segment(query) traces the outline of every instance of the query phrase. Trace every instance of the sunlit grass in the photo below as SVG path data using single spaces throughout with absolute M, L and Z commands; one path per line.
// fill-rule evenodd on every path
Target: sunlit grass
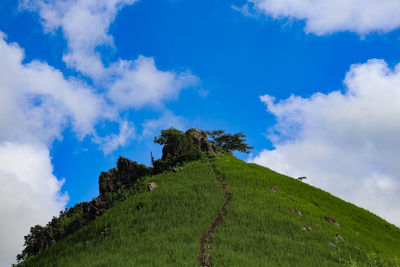
M 213 240 L 213 261 L 216 266 L 330 266 L 343 264 L 349 266 L 400 266 L 400 230 L 369 212 L 339 199 L 323 191 L 291 178 L 279 174 L 261 166 L 245 163 L 232 157 L 222 157 L 213 162 L 216 167 L 216 171 L 223 176 L 232 194 L 232 202 L 228 209 L 228 214 L 223 225 L 217 230 Z M 326 221 L 323 216 L 330 216 L 337 220 L 342 226 L 338 227 Z M 274 185 L 281 191 L 275 194 L 271 189 Z M 337 240 L 336 233 L 343 237 L 342 241 Z M 303 226 L 311 227 L 311 231 L 303 230 Z M 295 211 L 301 211 L 301 216 Z
M 181 172 L 158 175 L 147 179 L 157 183 L 158 187 L 152 192 L 145 191 L 139 193 L 119 204 L 91 223 L 76 233 L 36 256 L 26 262 L 27 265 L 38 266 L 196 266 L 198 262 L 197 256 L 201 237 L 213 219 L 218 209 L 224 200 L 223 192 L 206 163 L 195 162 L 186 165 Z
M 209 251 L 214 266 L 400 266 L 400 230 L 371 213 L 297 180 L 279 174 L 261 166 L 246 163 L 230 156 L 221 156 L 211 161 L 217 173 L 223 177 L 232 195 L 232 199 L 223 224 L 217 227 Z M 147 181 L 155 181 L 159 186 L 153 191 L 142 190 L 110 210 L 82 229 L 57 244 L 25 262 L 26 266 L 199 266 L 197 257 L 200 245 L 200 238 L 206 231 L 224 201 L 224 194 L 207 161 L 199 161 L 186 164 L 182 171 L 150 177 Z M 337 220 L 342 226 L 336 226 L 325 220 L 323 216 L 329 216 Z M 278 194 L 270 188 L 274 186 L 278 189 Z M 336 237 L 337 233 L 343 238 L 339 241 Z

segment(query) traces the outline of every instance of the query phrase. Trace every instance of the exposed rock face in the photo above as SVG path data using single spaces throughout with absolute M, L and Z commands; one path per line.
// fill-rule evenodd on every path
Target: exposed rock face
M 158 185 L 154 182 L 150 182 L 146 185 L 148 186 L 148 190 L 151 191 L 152 191 L 158 187 Z
M 336 234 L 336 237 L 338 241 L 343 241 L 343 237 L 339 234 Z
M 208 135 L 206 131 L 204 131 L 195 128 L 188 131 L 185 134 L 190 136 L 192 142 L 195 146 L 199 146 L 201 150 L 201 151 L 205 152 L 209 151 L 210 152 L 215 152 L 214 149 L 210 143 L 208 139 Z
M 99 179 L 99 185 L 100 197 L 104 196 L 107 192 L 115 192 L 123 188 L 128 188 L 134 185 L 139 178 L 152 174 L 152 170 L 146 166 L 139 164 L 128 159 L 123 157 L 120 157 L 117 164 L 117 167 L 111 169 L 107 172 L 101 172 Z
M 77 204 L 69 210 L 68 211 L 66 216 L 71 218 L 72 214 L 82 214 L 82 218 L 85 220 L 90 221 L 103 214 L 107 209 L 108 208 L 106 204 L 101 198 L 97 197 L 92 199 L 92 201 L 88 202 L 81 202 Z
M 87 201 L 78 203 L 73 207 L 60 212 L 59 218 L 55 217 L 44 227 L 38 225 L 31 228 L 30 234 L 25 237 L 25 249 L 16 257 L 19 261 L 36 254 L 48 247 L 53 246 L 55 243 L 86 225 L 91 221 L 100 216 L 110 207 L 106 200 L 105 195 L 110 192 L 115 192 L 123 188 L 128 188 L 134 185 L 139 178 L 152 174 L 152 169 L 122 157 L 120 157 L 115 168 L 111 169 L 107 172 L 102 172 L 99 178 L 99 184 L 100 196 L 92 199 L 89 203 Z

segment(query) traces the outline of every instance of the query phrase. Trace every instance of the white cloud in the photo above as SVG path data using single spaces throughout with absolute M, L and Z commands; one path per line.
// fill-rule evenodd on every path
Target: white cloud
M 348 31 L 355 32 L 359 34 L 367 34 L 373 32 L 388 32 L 398 28 L 400 25 L 400 16 L 398 16 L 400 9 L 400 2 L 396 0 L 305 0 L 246 0 L 252 4 L 255 11 L 263 13 L 276 19 L 289 18 L 305 20 L 305 31 L 319 35 L 323 35 L 343 31 Z
M 23 236 L 29 232 L 29 227 L 38 224 L 44 224 L 54 215 L 66 205 L 67 197 L 60 193 L 62 184 L 52 173 L 51 161 L 48 148 L 55 138 L 60 138 L 64 128 L 71 125 L 79 137 L 94 133 L 93 127 L 101 119 L 112 119 L 115 115 L 106 105 L 102 97 L 93 93 L 91 88 L 73 79 L 65 79 L 60 72 L 44 63 L 35 61 L 23 65 L 24 51 L 16 44 L 9 44 L 4 40 L 5 35 L 0 32 L 0 176 L 0 215 L 1 219 L 0 234 L 0 264 L 9 264 L 21 250 L 23 242 Z
M 234 10 L 239 12 L 248 17 L 255 17 L 257 16 L 253 13 L 251 11 L 248 3 L 247 3 L 242 6 L 237 6 L 233 5 L 230 7 Z
M 162 101 L 176 98 L 181 89 L 197 84 L 198 78 L 188 72 L 177 73 L 172 71 L 162 71 L 157 69 L 153 58 L 140 56 L 135 61 L 119 59 L 106 68 L 102 61 L 101 54 L 95 50 L 101 46 L 114 47 L 113 37 L 109 33 L 109 26 L 114 20 L 119 10 L 128 5 L 132 5 L 137 0 L 58 0 L 54 1 L 38 0 L 22 0 L 21 8 L 38 12 L 41 17 L 45 32 L 50 32 L 61 29 L 68 44 L 68 52 L 62 57 L 68 66 L 74 68 L 95 81 L 97 86 L 110 89 L 108 95 L 115 105 L 121 108 L 141 108 L 145 106 L 159 106 Z
M 175 115 L 173 112 L 166 110 L 162 115 L 160 118 L 146 121 L 143 125 L 143 129 L 142 133 L 141 138 L 152 137 L 153 137 L 159 134 L 161 129 L 165 129 L 173 127 L 177 129 L 183 130 L 188 128 L 188 123 L 183 117 Z
M 61 28 L 64 35 L 68 43 L 68 52 L 64 54 L 63 58 L 67 65 L 76 69 L 84 74 L 97 80 L 104 78 L 106 70 L 103 65 L 101 58 L 101 54 L 94 50 L 100 46 L 113 46 L 113 37 L 108 33 L 110 25 L 114 20 L 118 11 L 127 5 L 133 4 L 137 0 L 59 0 L 55 1 L 37 0 L 23 0 L 20 7 L 33 11 L 37 11 L 41 17 L 45 31 L 51 32 Z
M 15 261 L 16 254 L 22 252 L 23 236 L 27 234 L 30 227 L 39 224 L 46 224 L 53 215 L 57 215 L 60 210 L 64 208 L 68 200 L 68 195 L 59 193 L 62 185 L 63 181 L 59 181 L 52 173 L 52 166 L 50 162 L 50 156 L 47 148 L 41 145 L 23 144 L 7 142 L 0 142 L 0 149 L 0 228 L 0 264 L 10 264 Z
M 8 44 L 4 39 L 0 38 L 0 89 L 0 140 L 35 141 L 41 141 L 41 143 L 51 143 L 55 138 L 59 138 L 62 130 L 70 120 L 76 132 L 81 136 L 91 133 L 94 126 L 100 118 L 110 118 L 116 115 L 107 108 L 104 99 L 100 96 L 95 94 L 89 86 L 72 79 L 68 80 L 57 70 L 42 62 L 34 61 L 23 65 L 24 51 L 16 44 Z
M 288 99 L 275 102 L 272 97 L 266 95 L 260 98 L 267 106 L 269 112 L 276 116 L 277 122 L 270 133 L 275 149 L 263 151 L 258 155 L 250 160 L 291 176 L 296 177 L 306 175 L 309 179 L 309 183 L 328 191 L 340 197 L 370 210 L 395 224 L 400 225 L 400 209 L 398 205 L 400 201 L 400 166 L 397 159 L 400 148 L 400 81 L 400 64 L 391 70 L 383 60 L 371 60 L 366 63 L 353 65 L 347 74 L 344 82 L 346 86 L 346 92 L 336 91 L 326 95 L 319 93 L 315 94 L 309 98 L 305 98 L 292 96 Z
M 125 145 L 131 140 L 135 138 L 135 129 L 133 124 L 125 120 L 120 123 L 119 132 L 119 134 L 112 134 L 105 137 L 101 137 L 97 136 L 94 137 L 93 142 L 100 145 L 100 149 L 105 153 L 103 154 L 108 154 L 113 151 Z
M 156 68 L 153 58 L 139 56 L 139 58 L 133 62 L 129 61 L 121 61 L 113 66 L 113 70 L 118 77 L 111 87 L 108 93 L 109 98 L 120 107 L 129 108 L 127 107 L 140 108 L 146 105 L 160 106 L 163 101 L 177 97 L 181 89 L 197 83 L 198 79 L 189 73 L 189 72 L 177 73 L 169 71 L 161 71 Z

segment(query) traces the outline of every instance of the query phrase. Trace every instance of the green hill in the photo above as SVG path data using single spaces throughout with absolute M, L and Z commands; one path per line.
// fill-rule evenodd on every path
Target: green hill
M 20 266 L 200 266 L 201 251 L 200 246 L 203 239 L 205 263 L 216 266 L 400 266 L 400 229 L 369 212 L 339 199 L 323 191 L 260 166 L 246 163 L 228 155 L 213 156 L 188 163 L 173 173 L 164 173 L 148 177 L 139 183 L 134 193 L 128 194 L 125 200 L 117 204 L 79 230 L 61 240 L 54 245 L 22 262 Z M 155 182 L 158 186 L 150 192 L 145 185 L 150 182 Z M 222 183 L 217 180 L 223 180 L 229 192 L 224 192 Z M 214 222 L 218 213 L 222 216 L 222 220 Z M 207 239 L 207 231 L 212 238 Z M 225 201 L 230 194 L 231 200 Z

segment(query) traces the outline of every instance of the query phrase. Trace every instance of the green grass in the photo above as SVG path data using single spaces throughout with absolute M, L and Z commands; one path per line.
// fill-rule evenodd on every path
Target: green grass
M 232 195 L 232 204 L 227 208 L 228 213 L 223 225 L 218 228 L 213 238 L 213 247 L 212 254 L 214 266 L 333 266 L 337 265 L 354 266 L 400 266 L 400 230 L 371 213 L 297 180 L 281 175 L 266 168 L 253 164 L 248 164 L 232 157 L 222 157 L 213 162 L 218 173 L 223 176 Z M 324 220 L 326 215 L 335 219 L 342 225 L 338 227 Z M 274 193 L 269 189 L 273 186 L 277 186 L 281 193 Z M 337 241 L 336 234 L 340 234 L 344 241 Z M 303 226 L 311 227 L 311 231 L 302 230 Z M 302 212 L 302 217 L 292 210 L 298 210 Z M 334 243 L 336 247 L 330 246 L 328 242 Z
M 211 161 L 217 173 L 223 177 L 232 195 L 232 201 L 227 208 L 227 215 L 222 225 L 217 228 L 212 240 L 210 252 L 214 266 L 394 266 L 400 266 L 400 230 L 369 212 L 339 199 L 323 191 L 291 178 L 279 174 L 261 166 L 246 163 L 230 156 L 221 156 Z M 158 183 L 158 188 L 151 192 L 143 190 L 114 207 L 82 229 L 41 253 L 25 262 L 23 266 L 199 266 L 197 257 L 200 245 L 200 238 L 206 231 L 224 201 L 224 194 L 207 162 L 196 161 L 188 164 L 179 172 L 154 176 L 146 180 Z M 326 215 L 336 219 L 342 225 L 338 227 L 324 220 Z M 269 189 L 274 185 L 281 191 L 276 194 Z M 336 233 L 343 237 L 343 241 L 336 241 Z M 311 231 L 302 230 L 303 226 L 311 227 Z M 301 211 L 301 216 L 293 211 Z
M 77 232 L 58 243 L 53 247 L 26 261 L 26 266 L 183 266 L 194 266 L 198 264 L 197 256 L 201 237 L 206 230 L 224 200 L 223 192 L 206 163 L 194 162 L 185 166 L 182 172 L 158 175 L 147 179 L 157 183 L 158 187 L 152 192 L 145 191 L 137 194 L 109 210 L 105 214 Z M 110 230 L 103 230 L 110 227 Z

